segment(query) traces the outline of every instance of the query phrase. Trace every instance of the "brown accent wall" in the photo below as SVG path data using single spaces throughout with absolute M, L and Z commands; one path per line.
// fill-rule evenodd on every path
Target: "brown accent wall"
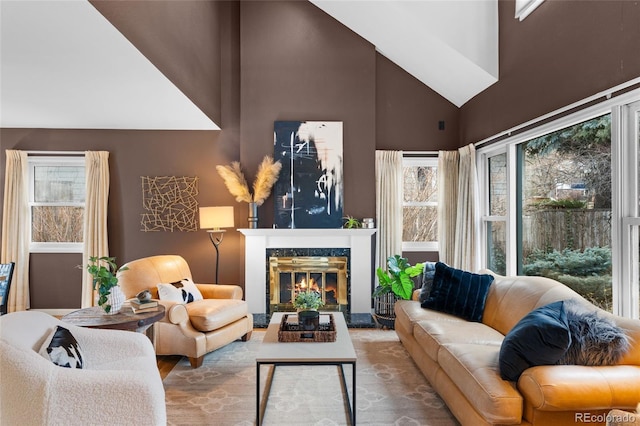
M 459 140 L 459 112 L 458 108 L 378 52 L 376 56 L 376 149 L 389 150 L 422 151 L 454 150 L 458 148 Z M 442 120 L 445 129 L 439 130 L 439 124 Z
M 220 189 L 222 184 L 214 169 L 217 159 L 225 158 L 223 145 L 220 140 L 222 131 L 160 131 L 92 130 L 16 129 L 1 129 L 2 148 L 28 150 L 109 150 L 110 187 L 108 219 L 110 254 L 117 257 L 118 263 L 156 254 L 181 254 L 190 264 L 195 280 L 199 282 L 214 282 L 214 251 L 205 231 L 187 232 L 142 232 L 141 217 L 143 212 L 141 176 L 197 176 L 199 191 L 198 200 L 201 205 L 228 205 L 234 202 L 226 191 Z M 81 291 L 81 277 L 74 268 L 81 263 L 81 255 L 37 254 L 31 256 L 30 264 L 32 303 L 32 308 L 66 308 L 79 307 Z M 237 269 L 233 261 L 240 250 L 240 235 L 233 231 L 226 234 L 221 250 L 222 265 L 220 272 L 220 282 L 238 282 Z M 69 302 L 65 305 L 59 305 L 60 294 L 67 294 Z M 236 220 L 241 222 L 242 214 L 237 211 Z
M 596 1 L 546 1 L 522 22 L 514 18 L 514 0 L 500 0 L 499 5 L 500 35 L 499 39 L 500 65 L 499 81 L 462 106 L 460 110 L 460 146 L 476 142 L 612 87 L 640 76 L 640 3 L 635 1 L 600 0 Z
M 344 187 L 344 213 L 358 217 L 372 217 L 375 213 L 375 179 L 373 165 L 376 140 L 375 101 L 375 51 L 373 46 L 308 2 L 268 1 L 242 1 L 241 6 L 241 161 L 252 180 L 258 165 L 264 155 L 273 155 L 273 121 L 286 120 L 343 121 Z M 273 202 L 270 198 L 259 210 L 259 227 L 271 227 L 273 223 Z
M 235 205 L 236 227 L 246 227 L 247 205 L 234 202 L 217 173 L 214 166 L 240 160 L 251 182 L 262 156 L 273 153 L 273 122 L 277 120 L 338 120 L 344 122 L 345 213 L 358 217 L 375 216 L 375 186 L 374 163 L 375 149 L 435 150 L 457 146 L 457 109 L 376 52 L 374 47 L 307 1 L 152 1 L 91 1 L 104 15 L 213 120 L 222 126 L 222 131 L 166 131 L 31 129 L 0 129 L 0 161 L 4 171 L 5 149 L 40 150 L 106 150 L 110 152 L 111 188 L 109 211 L 109 237 L 111 253 L 120 263 L 149 255 L 175 253 L 187 258 L 196 281 L 214 282 L 214 251 L 205 232 L 141 232 L 142 197 L 140 176 L 199 176 L 199 200 L 200 205 Z M 31 257 L 32 308 L 50 309 L 77 308 L 80 304 L 80 255 L 37 254 Z M 238 231 L 228 230 L 221 246 L 220 282 L 244 284 L 244 239 Z M 273 203 L 269 199 L 260 209 L 260 227 L 270 227 L 273 221 Z M 437 121 L 446 120 L 446 131 L 437 130 Z M 0 192 L 4 187 L 4 173 L 0 173 Z

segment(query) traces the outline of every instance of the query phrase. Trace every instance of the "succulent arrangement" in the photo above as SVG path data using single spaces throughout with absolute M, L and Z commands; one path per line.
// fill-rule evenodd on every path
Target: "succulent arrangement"
M 294 300 L 293 304 L 296 309 L 301 310 L 316 310 L 325 304 L 319 292 L 309 290 L 298 293 Z

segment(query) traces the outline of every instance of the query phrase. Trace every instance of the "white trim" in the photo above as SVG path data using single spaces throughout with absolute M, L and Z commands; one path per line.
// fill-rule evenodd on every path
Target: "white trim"
M 59 242 L 31 242 L 29 252 L 32 253 L 83 253 L 83 243 Z
M 640 256 L 638 249 L 640 242 L 640 213 L 638 205 L 638 198 L 640 194 L 640 188 L 638 180 L 640 173 L 638 162 L 640 153 L 638 145 L 640 141 L 638 117 L 640 113 L 640 101 L 618 107 L 615 112 L 620 118 L 621 126 L 618 130 L 622 143 L 622 147 L 618 162 L 622 175 L 626 178 L 621 180 L 618 190 L 620 197 L 619 207 L 620 215 L 612 216 L 614 220 L 618 218 L 616 229 L 616 235 L 619 242 L 615 247 L 617 256 L 612 258 L 618 260 L 613 264 L 616 281 L 613 290 L 613 302 L 618 314 L 636 319 L 640 318 L 640 270 L 639 266 Z
M 423 242 L 408 242 L 402 241 L 402 252 L 439 252 L 439 244 L 437 241 Z
M 619 179 L 615 176 L 626 176 L 631 169 L 624 158 L 630 158 L 632 154 L 624 139 L 623 124 L 625 120 L 621 106 L 616 106 L 611 109 L 611 194 L 612 199 L 611 212 L 611 247 L 612 269 L 612 309 L 614 314 L 620 315 L 624 309 L 621 308 L 621 297 L 628 270 L 626 266 L 628 257 L 632 255 L 625 247 L 627 240 L 623 237 L 625 233 L 623 216 L 628 216 L 629 203 L 625 199 L 624 179 Z
M 523 20 L 535 10 L 544 0 L 515 0 L 515 18 L 517 18 L 521 21 Z

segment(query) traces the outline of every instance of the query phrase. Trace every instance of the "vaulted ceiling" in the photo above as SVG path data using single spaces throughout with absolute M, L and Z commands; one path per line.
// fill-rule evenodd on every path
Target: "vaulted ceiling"
M 87 1 L 4 1 L 0 2 L 0 22 L 1 52 L 0 84 L 1 127 L 36 128 L 147 129 L 200 130 L 220 129 L 217 125 L 200 110 Z
M 153 65 L 86 0 L 66 1 L 4 1 L 0 2 L 0 127 L 32 128 L 169 129 L 207 130 L 219 128 Z M 378 51 L 455 105 L 460 106 L 498 80 L 498 0 L 409 0 L 358 0 L 350 1 L 310 0 L 317 6 L 374 45 Z

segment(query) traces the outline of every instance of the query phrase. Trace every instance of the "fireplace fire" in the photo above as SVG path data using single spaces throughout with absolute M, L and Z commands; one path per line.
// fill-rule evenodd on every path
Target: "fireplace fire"
M 349 312 L 348 289 L 348 258 L 339 256 L 298 256 L 276 257 L 270 256 L 269 261 L 269 313 L 294 310 L 293 301 L 299 292 L 310 291 L 319 292 L 324 302 L 323 310 L 329 310 Z

